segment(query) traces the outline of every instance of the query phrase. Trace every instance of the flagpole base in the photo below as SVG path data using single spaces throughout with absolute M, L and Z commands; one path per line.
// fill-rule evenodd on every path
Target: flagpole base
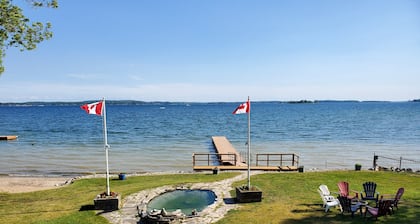
M 94 200 L 94 206 L 95 210 L 112 211 L 119 210 L 121 207 L 121 195 L 117 193 L 111 192 L 111 193 L 109 196 L 104 193 L 97 195 L 97 196 Z
M 246 186 L 239 186 L 241 187 L 236 187 L 236 201 L 239 203 L 246 203 L 257 202 L 261 202 L 262 198 L 262 191 L 258 188 L 254 186 L 253 186 L 250 188 Z

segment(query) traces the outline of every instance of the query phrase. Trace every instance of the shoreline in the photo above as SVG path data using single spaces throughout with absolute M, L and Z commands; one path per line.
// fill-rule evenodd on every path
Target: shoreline
M 0 193 L 23 193 L 39 191 L 44 190 L 48 190 L 63 187 L 72 184 L 76 180 L 80 179 L 99 178 L 105 178 L 107 174 L 101 173 L 96 174 L 85 174 L 69 176 L 61 175 L 26 175 L 4 174 L 0 174 Z M 160 172 L 158 171 L 156 172 L 149 172 L 129 173 L 125 173 L 127 177 L 134 176 L 160 175 L 177 174 L 184 174 L 207 173 L 213 173 L 210 171 L 202 171 L 198 172 L 190 171 L 164 171 Z M 308 169 L 303 172 L 317 172 L 340 171 L 354 171 L 351 169 L 330 169 L 326 170 L 314 169 Z M 407 172 L 407 171 L 400 171 L 388 169 L 383 169 L 375 172 Z M 295 171 L 253 171 L 258 173 L 265 172 L 286 173 Z M 118 178 L 118 173 L 112 173 L 109 177 L 113 179 Z M 415 173 L 420 173 L 420 170 L 416 170 L 414 171 L 409 171 Z M 362 169 L 365 171 L 374 171 L 371 169 Z M 228 172 L 241 172 L 239 171 L 225 171 Z
M 73 178 L 59 177 L 45 177 L 37 176 L 39 177 L 29 176 L 8 176 L 2 175 L 0 178 L 0 193 L 24 193 L 51 189 L 58 188 L 65 186 L 69 184 L 74 180 Z
M 53 189 L 63 187 L 68 185 L 79 179 L 96 178 L 105 178 L 107 174 L 94 174 L 78 175 L 70 176 L 48 175 L 26 175 L 4 174 L 0 174 L 0 193 L 24 193 L 45 190 Z M 127 174 L 127 176 L 157 175 L 172 174 L 192 174 L 195 172 L 174 171 L 176 172 L 151 172 L 137 173 Z M 111 173 L 109 178 L 118 178 L 118 174 Z
M 46 190 L 54 189 L 66 186 L 72 184 L 76 180 L 80 179 L 99 178 L 105 178 L 107 174 L 95 174 L 75 176 L 71 177 L 66 176 L 34 176 L 14 175 L 0 174 L 0 193 L 25 193 Z M 213 173 L 210 171 L 195 172 L 175 171 L 171 171 L 169 172 L 155 172 L 133 173 L 127 173 L 127 177 L 139 176 L 156 175 L 181 174 L 208 173 Z M 110 178 L 113 179 L 118 178 L 118 174 L 110 174 Z

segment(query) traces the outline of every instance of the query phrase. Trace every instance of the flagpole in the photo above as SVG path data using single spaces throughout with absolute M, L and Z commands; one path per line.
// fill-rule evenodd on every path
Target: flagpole
M 251 108 L 248 108 L 249 109 L 248 118 L 248 169 L 247 173 L 248 177 L 248 190 L 252 189 L 251 188 L 250 179 L 250 169 L 251 155 L 250 151 L 251 149 L 250 132 L 251 128 L 250 127 L 250 120 Z M 248 95 L 248 106 L 250 107 L 250 99 Z
M 107 134 L 106 117 L 106 113 L 105 98 L 103 98 L 102 110 L 103 112 L 103 126 L 104 142 L 104 146 L 106 157 L 106 183 L 107 193 L 106 191 L 107 196 L 110 196 L 110 192 L 109 175 L 109 169 L 108 154 L 108 150 L 110 147 L 107 142 Z

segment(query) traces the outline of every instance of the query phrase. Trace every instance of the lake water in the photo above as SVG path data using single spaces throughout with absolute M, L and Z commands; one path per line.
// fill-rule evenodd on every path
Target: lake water
M 404 158 L 402 166 L 420 170 L 420 110 L 420 103 L 412 102 L 325 102 L 301 104 L 295 104 L 275 102 L 254 102 L 251 107 L 251 153 L 297 153 L 300 157 L 300 165 L 304 165 L 306 169 L 353 169 L 355 163 L 362 163 L 363 170 L 372 167 L 373 153 L 392 158 Z M 124 172 L 128 173 L 143 172 L 192 171 L 192 154 L 214 152 L 210 136 L 221 135 L 226 136 L 238 151 L 246 152 L 247 130 L 247 115 L 232 115 L 232 112 L 240 103 L 189 103 L 162 103 L 134 105 L 121 105 L 107 103 L 108 142 L 111 147 L 109 153 L 110 171 L 114 173 Z M 18 141 L 0 141 L 0 173 L 20 175 L 71 175 L 87 173 L 105 173 L 105 156 L 103 144 L 102 120 L 100 116 L 86 114 L 78 105 L 47 105 L 0 106 L 0 135 L 19 135 Z M 388 166 L 398 166 L 399 161 L 380 159 L 378 162 Z

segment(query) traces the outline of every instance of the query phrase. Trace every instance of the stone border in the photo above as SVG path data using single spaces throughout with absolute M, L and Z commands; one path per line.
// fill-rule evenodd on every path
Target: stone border
M 144 190 L 126 197 L 123 201 L 123 205 L 121 209 L 116 211 L 100 214 L 109 220 L 112 224 L 135 224 L 139 223 L 140 217 L 139 218 L 137 208 L 146 210 L 145 208 L 150 200 L 159 195 L 168 191 L 179 189 L 212 190 L 216 195 L 216 201 L 200 212 L 197 217 L 187 218 L 185 220 L 181 220 L 181 223 L 189 224 L 200 223 L 213 223 L 219 220 L 225 216 L 229 210 L 234 209 L 238 207 L 231 195 L 230 192 L 233 188 L 231 186 L 233 182 L 239 181 L 247 178 L 247 174 L 246 172 L 232 178 L 216 182 L 188 184 L 177 186 L 164 186 L 152 189 Z M 253 174 L 257 174 L 257 172 L 253 172 Z

